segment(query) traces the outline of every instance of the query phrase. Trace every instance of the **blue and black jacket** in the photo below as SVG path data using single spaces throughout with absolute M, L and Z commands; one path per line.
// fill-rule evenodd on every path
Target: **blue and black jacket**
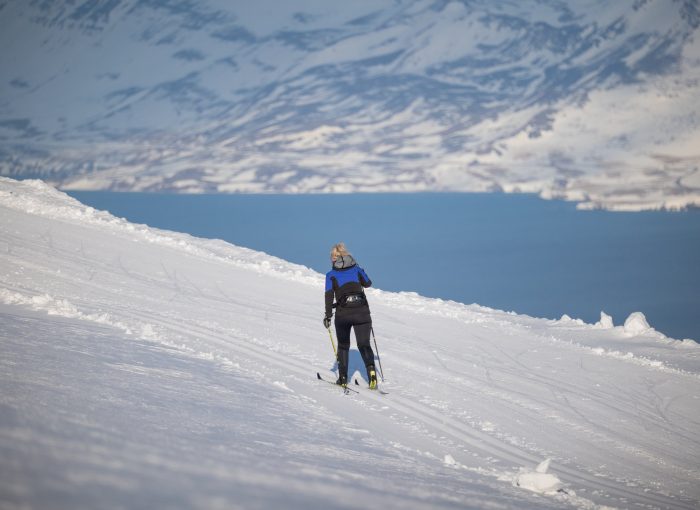
M 325 311 L 326 317 L 331 317 L 335 299 L 339 314 L 347 310 L 363 311 L 369 313 L 369 307 L 363 290 L 373 284 L 364 270 L 356 264 L 352 256 L 346 255 L 336 259 L 333 265 L 333 269 L 326 274 L 325 297 Z

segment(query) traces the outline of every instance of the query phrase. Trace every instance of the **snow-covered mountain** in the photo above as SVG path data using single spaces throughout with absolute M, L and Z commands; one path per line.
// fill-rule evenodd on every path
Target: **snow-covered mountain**
M 323 324 L 323 276 L 304 267 L 220 241 L 206 240 L 133 224 L 85 206 L 40 181 L 0 180 L 0 508 L 446 508 L 697 508 L 700 501 L 700 347 L 693 340 L 672 340 L 652 330 L 638 312 L 617 328 L 605 314 L 594 326 L 567 319 L 551 321 L 418 296 L 368 289 L 387 396 L 365 389 L 359 352 L 351 350 L 351 372 L 361 383 L 351 395 L 316 379 L 316 372 L 333 379 L 333 350 Z
M 0 174 L 15 177 L 41 177 L 68 189 L 198 192 L 305 192 L 449 190 L 527 192 L 579 201 L 582 207 L 619 209 L 674 208 L 700 204 L 700 39 L 700 9 L 696 0 L 462 1 L 435 0 L 275 1 L 66 0 L 49 2 L 34 0 L 0 2 Z

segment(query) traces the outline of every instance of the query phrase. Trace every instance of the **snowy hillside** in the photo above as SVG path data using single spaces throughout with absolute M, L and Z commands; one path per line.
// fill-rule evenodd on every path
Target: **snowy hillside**
M 316 380 L 316 371 L 332 379 L 333 357 L 329 336 L 322 326 L 323 277 L 307 268 L 229 244 L 135 225 L 84 206 L 41 182 L 0 179 L 0 507 L 5 508 L 569 508 L 697 508 L 700 498 L 700 347 L 693 340 L 669 340 L 648 327 L 639 313 L 617 328 L 605 316 L 594 326 L 567 319 L 554 322 L 404 293 L 394 294 L 371 288 L 369 295 L 388 396 L 365 390 L 359 354 L 351 350 L 351 371 L 361 382 L 358 394 L 344 395 L 339 388 Z
M 449 190 L 527 192 L 579 201 L 582 207 L 619 209 L 676 208 L 700 204 L 700 38 L 700 10 L 695 0 L 606 0 L 501 2 L 430 0 L 356 0 L 352 2 L 259 0 L 255 2 L 135 0 L 100 1 L 0 2 L 0 174 L 15 177 L 39 177 L 67 188 L 189 192 L 305 192 Z

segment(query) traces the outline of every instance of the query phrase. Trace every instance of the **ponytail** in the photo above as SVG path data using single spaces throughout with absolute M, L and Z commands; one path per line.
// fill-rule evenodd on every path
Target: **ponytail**
M 330 257 L 334 260 L 343 256 L 351 255 L 350 254 L 345 245 L 344 242 L 339 242 L 333 246 L 330 252 Z

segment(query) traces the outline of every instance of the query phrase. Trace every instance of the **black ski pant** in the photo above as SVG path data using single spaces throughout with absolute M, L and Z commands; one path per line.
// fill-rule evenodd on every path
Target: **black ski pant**
M 374 367 L 374 354 L 370 342 L 370 335 L 372 327 L 371 314 L 367 311 L 359 311 L 357 312 L 340 312 L 336 314 L 335 321 L 335 326 L 338 342 L 338 354 L 339 376 L 347 376 L 351 329 L 354 329 L 357 346 L 366 367 Z

